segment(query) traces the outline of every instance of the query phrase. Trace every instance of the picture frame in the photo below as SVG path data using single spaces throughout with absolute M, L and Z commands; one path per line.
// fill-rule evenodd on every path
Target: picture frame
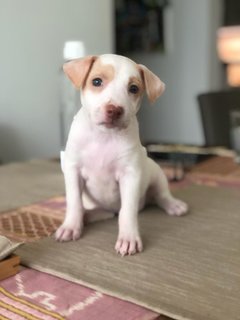
M 164 10 L 169 4 L 169 0 L 115 0 L 115 22 L 116 53 L 119 54 L 125 55 L 138 52 L 147 52 L 164 51 L 165 47 L 164 30 Z

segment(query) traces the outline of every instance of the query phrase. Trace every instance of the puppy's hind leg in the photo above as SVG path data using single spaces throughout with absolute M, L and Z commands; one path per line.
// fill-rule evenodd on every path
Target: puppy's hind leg
M 152 161 L 151 162 L 150 164 L 152 172 L 152 182 L 151 184 L 152 194 L 155 203 L 170 215 L 173 215 L 180 216 L 184 214 L 188 211 L 188 205 L 184 202 L 181 200 L 177 199 L 173 197 L 169 189 L 169 187 L 167 179 L 164 173 L 160 167 L 155 162 L 150 159 L 148 159 Z

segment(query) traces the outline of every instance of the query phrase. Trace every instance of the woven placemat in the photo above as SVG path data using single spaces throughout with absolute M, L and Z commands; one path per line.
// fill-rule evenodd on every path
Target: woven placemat
M 56 196 L 63 195 L 65 190 L 64 185 L 64 181 L 59 162 L 47 160 L 33 160 L 28 162 L 16 163 L 11 163 L 6 165 L 0 166 L 0 213 L 27 205 L 50 198 Z
M 82 284 L 119 298 L 133 302 L 175 319 L 202 320 L 213 320 L 240 319 L 240 272 L 240 237 L 239 190 L 233 189 L 192 186 L 176 192 L 178 196 L 188 202 L 191 208 L 190 214 L 184 217 L 178 218 L 169 217 L 155 208 L 151 208 L 140 214 L 140 225 L 145 248 L 143 253 L 133 256 L 122 258 L 113 251 L 117 235 L 117 219 L 107 221 L 90 224 L 85 230 L 83 238 L 76 242 L 60 243 L 51 238 L 44 239 L 28 244 L 17 250 L 22 259 L 24 265 Z

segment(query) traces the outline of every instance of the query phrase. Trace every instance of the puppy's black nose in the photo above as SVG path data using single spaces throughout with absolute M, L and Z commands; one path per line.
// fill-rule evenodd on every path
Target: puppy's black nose
M 123 115 L 124 111 L 123 107 L 119 106 L 116 106 L 111 104 L 106 106 L 106 115 L 109 120 L 117 120 Z

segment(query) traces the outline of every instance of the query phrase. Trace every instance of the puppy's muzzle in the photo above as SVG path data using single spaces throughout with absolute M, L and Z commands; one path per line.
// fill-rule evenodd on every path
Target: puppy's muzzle
M 116 106 L 112 104 L 110 104 L 106 106 L 105 111 L 105 120 L 107 124 L 112 124 L 117 121 L 121 118 L 124 112 L 124 111 L 123 107 L 119 106 Z

